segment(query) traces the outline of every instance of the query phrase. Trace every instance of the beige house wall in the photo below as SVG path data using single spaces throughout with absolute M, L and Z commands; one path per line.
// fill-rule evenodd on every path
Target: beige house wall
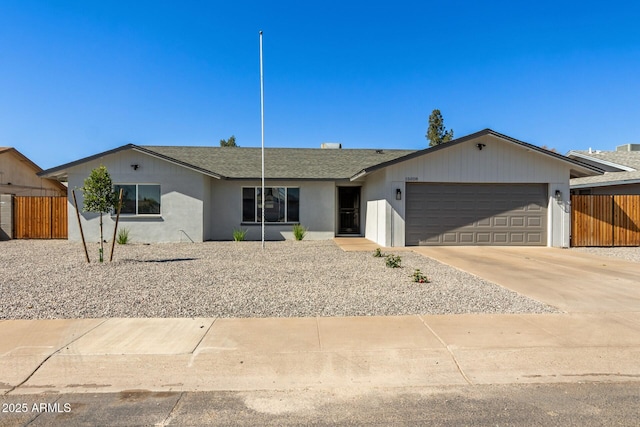
M 18 196 L 62 196 L 66 195 L 66 191 L 62 188 L 58 182 L 45 178 L 41 178 L 36 175 L 41 169 L 12 149 L 5 149 L 0 151 L 0 194 L 12 194 Z

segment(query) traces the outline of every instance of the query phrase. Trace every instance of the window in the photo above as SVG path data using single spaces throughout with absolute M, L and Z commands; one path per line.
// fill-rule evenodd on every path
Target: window
M 265 222 L 299 222 L 299 188 L 289 187 L 265 187 Z M 261 187 L 243 187 L 242 192 L 243 205 L 242 218 L 242 222 L 261 222 L 262 216 L 262 206 Z
M 152 184 L 119 184 L 114 186 L 117 195 L 122 188 L 123 192 L 123 197 L 122 201 L 121 214 L 138 215 L 160 215 L 160 202 L 161 198 L 160 185 Z

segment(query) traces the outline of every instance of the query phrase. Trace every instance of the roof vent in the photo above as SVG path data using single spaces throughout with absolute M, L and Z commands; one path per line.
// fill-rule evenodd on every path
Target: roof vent
M 383 150 L 381 149 L 377 149 L 374 151 L 378 154 L 382 154 L 383 152 Z
M 640 151 L 640 144 L 625 144 L 616 147 L 616 151 Z
M 341 149 L 343 144 L 339 143 L 326 142 L 321 144 L 321 149 Z

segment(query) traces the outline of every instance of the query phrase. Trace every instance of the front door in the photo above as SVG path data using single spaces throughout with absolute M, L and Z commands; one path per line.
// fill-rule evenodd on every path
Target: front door
M 338 234 L 360 234 L 360 187 L 338 187 L 338 203 L 339 215 Z

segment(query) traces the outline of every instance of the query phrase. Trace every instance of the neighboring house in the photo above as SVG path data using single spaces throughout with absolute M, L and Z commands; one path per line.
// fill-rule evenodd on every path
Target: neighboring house
M 9 194 L 19 196 L 66 196 L 67 193 L 65 185 L 54 179 L 42 178 L 37 175 L 42 169 L 13 147 L 0 147 L 0 194 Z
M 13 196 L 67 196 L 66 187 L 57 180 L 40 177 L 36 174 L 43 170 L 13 147 L 0 147 L 0 240 L 7 240 L 13 238 Z
M 308 239 L 325 239 L 343 235 L 364 236 L 383 246 L 428 245 L 518 245 L 567 246 L 569 241 L 569 178 L 601 174 L 599 169 L 487 129 L 435 147 L 422 150 L 310 149 L 266 148 L 265 153 L 266 181 L 265 201 L 266 239 L 273 240 L 291 238 L 291 226 L 297 222 L 308 228 Z M 122 188 L 126 194 L 120 225 L 128 228 L 133 239 L 140 242 L 231 240 L 233 228 L 247 229 L 249 239 L 260 239 L 261 197 L 261 157 L 259 148 L 138 146 L 131 144 L 44 171 L 39 175 L 68 181 L 69 188 L 80 187 L 93 168 L 103 165 L 108 168 L 117 189 Z M 84 232 L 89 240 L 98 241 L 97 215 L 84 213 L 82 217 Z M 75 214 L 69 214 L 69 240 L 80 240 Z M 106 218 L 107 226 L 113 226 L 115 214 Z M 75 209 L 70 196 L 69 209 Z M 82 206 L 81 192 L 77 203 Z
M 599 168 L 606 171 L 601 175 L 577 178 L 571 179 L 571 194 L 604 195 L 616 194 L 623 195 L 640 195 L 640 144 L 625 144 L 617 147 L 616 151 L 602 151 L 598 150 L 578 151 L 570 151 L 566 156 Z

